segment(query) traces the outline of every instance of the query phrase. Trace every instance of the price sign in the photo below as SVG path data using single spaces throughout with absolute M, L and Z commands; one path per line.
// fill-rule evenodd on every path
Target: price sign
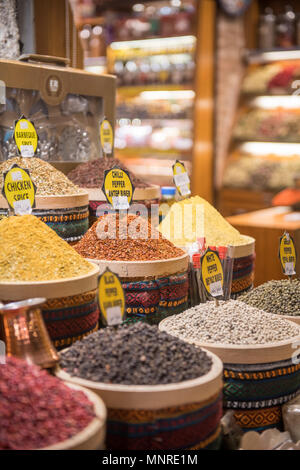
M 101 317 L 104 324 L 110 326 L 114 326 L 122 323 L 125 318 L 125 295 L 119 278 L 116 274 L 112 272 L 107 268 L 104 272 L 99 278 L 98 296 L 98 300 L 101 313 Z
M 100 140 L 103 152 L 104 153 L 108 155 L 113 153 L 113 130 L 112 126 L 108 120 L 104 118 L 100 125 Z
M 204 254 L 201 259 L 201 272 L 203 283 L 208 294 L 214 297 L 223 296 L 223 291 L 224 277 L 223 268 L 220 259 L 217 252 L 212 250 L 208 249 Z
M 133 197 L 134 187 L 131 181 L 129 174 L 125 171 L 117 167 L 112 168 L 114 169 L 106 170 L 104 173 L 104 180 L 102 189 L 108 202 L 112 205 L 114 210 L 125 210 L 129 209 Z
M 29 170 L 21 168 L 15 163 L 8 171 L 3 174 L 4 184 L 3 183 L 2 193 L 8 202 L 9 208 L 13 211 L 15 215 L 19 215 L 30 214 L 35 206 L 35 198 L 36 188 L 30 176 Z
M 14 139 L 18 149 L 22 157 L 33 157 L 36 151 L 38 142 L 38 136 L 35 128 L 33 123 L 24 116 L 22 116 L 19 120 L 15 121 L 14 134 Z
M 284 275 L 291 276 L 296 274 L 296 267 L 297 257 L 296 250 L 293 238 L 289 235 L 286 231 L 280 239 L 279 252 L 279 257 Z
M 181 196 L 187 196 L 191 194 L 190 185 L 190 180 L 186 170 L 185 165 L 181 162 L 177 160 L 176 159 L 176 163 L 172 166 L 173 172 L 173 180 L 176 187 L 178 191 Z

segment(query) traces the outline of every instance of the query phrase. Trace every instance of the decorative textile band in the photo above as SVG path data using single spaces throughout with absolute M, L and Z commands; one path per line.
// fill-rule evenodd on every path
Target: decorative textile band
M 225 364 L 223 373 L 224 381 L 223 395 L 224 397 L 224 408 L 234 409 L 241 426 L 247 429 L 257 429 L 261 430 L 281 425 L 281 405 L 287 402 L 298 394 L 300 389 L 300 364 L 294 363 L 291 359 L 274 363 L 249 365 Z
M 232 281 L 232 297 L 235 298 L 246 290 L 253 286 L 254 278 L 255 259 L 255 255 L 253 254 L 248 256 L 234 259 Z
M 292 399 L 296 396 L 298 395 L 298 391 L 292 394 L 277 398 L 278 399 L 273 399 L 261 401 L 251 402 L 238 402 L 228 401 L 224 402 L 224 406 L 225 408 L 234 409 L 255 409 L 275 406 L 284 404 Z
M 156 410 L 136 410 L 108 409 L 107 434 L 107 448 L 110 449 L 148 450 L 147 449 L 155 450 L 161 449 L 165 450 L 194 449 L 206 448 L 212 445 L 218 446 L 220 433 L 220 420 L 222 416 L 222 393 L 218 394 L 203 402 Z
M 156 324 L 164 318 L 170 315 L 184 311 L 187 307 L 188 299 L 188 274 L 185 272 L 158 279 L 128 282 L 122 281 L 122 285 L 125 292 L 126 300 L 127 321 L 139 321 L 143 320 L 147 322 Z
M 263 431 L 270 428 L 279 427 L 280 429 L 282 421 L 281 406 L 277 406 L 273 407 L 257 410 L 244 410 L 236 411 L 234 415 L 237 422 L 243 429 L 245 431 L 251 431 L 249 430 L 258 431 Z
M 51 338 L 57 348 L 65 347 L 71 344 L 75 341 L 96 330 L 98 326 L 99 316 L 98 306 L 96 298 L 96 290 L 94 290 L 83 294 L 55 299 L 48 299 L 42 308 L 42 312 L 45 323 Z

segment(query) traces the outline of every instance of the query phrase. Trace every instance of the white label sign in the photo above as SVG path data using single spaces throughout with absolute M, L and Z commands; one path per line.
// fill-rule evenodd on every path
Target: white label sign
M 108 308 L 107 309 L 106 311 L 107 315 L 107 324 L 110 326 L 118 325 L 118 324 L 122 323 L 122 317 L 121 310 L 120 306 L 116 306 Z
M 24 157 L 33 157 L 34 155 L 34 149 L 32 145 L 21 145 L 20 148 L 21 156 Z
M 216 281 L 218 282 L 211 283 L 210 286 L 210 293 L 213 297 L 222 296 L 223 294 L 223 290 L 222 285 L 220 281 Z
M 14 211 L 16 215 L 20 215 L 31 214 L 32 212 L 31 204 L 29 199 L 27 199 L 23 200 L 15 201 L 13 205 L 14 207 Z
M 128 198 L 125 196 L 112 196 L 113 208 L 116 210 L 125 210 L 129 209 L 130 205 L 129 207 Z

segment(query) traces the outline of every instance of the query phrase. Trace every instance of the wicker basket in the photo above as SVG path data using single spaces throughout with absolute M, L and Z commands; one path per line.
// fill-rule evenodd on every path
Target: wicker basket
M 300 343 L 300 327 L 299 336 L 283 341 L 259 345 L 231 345 L 220 343 L 208 343 L 193 341 L 196 345 L 207 349 L 217 355 L 224 362 L 224 388 L 223 392 L 224 400 L 223 405 L 225 409 L 233 409 L 237 421 L 245 431 L 253 430 L 260 431 L 274 427 L 280 428 L 282 424 L 281 406 L 300 392 L 300 364 L 296 364 L 293 358 Z M 169 331 L 164 326 L 163 320 L 158 328 L 163 331 Z
M 175 384 L 150 386 L 118 385 L 99 383 L 73 377 L 62 370 L 58 370 L 56 374 L 59 378 L 88 388 L 98 394 L 104 401 L 108 410 L 107 433 L 107 449 L 112 450 L 153 450 L 206 449 L 218 449 L 220 445 L 220 421 L 222 413 L 222 363 L 215 355 L 208 353 L 213 358 L 213 365 L 211 371 L 203 377 Z
M 88 259 L 87 260 L 95 263 L 99 266 L 101 274 L 106 268 L 119 275 L 125 293 L 127 322 L 144 321 L 151 324 L 158 324 L 163 318 L 183 311 L 187 308 L 188 296 L 188 256 L 185 254 L 179 257 L 165 260 L 149 261 L 111 261 Z

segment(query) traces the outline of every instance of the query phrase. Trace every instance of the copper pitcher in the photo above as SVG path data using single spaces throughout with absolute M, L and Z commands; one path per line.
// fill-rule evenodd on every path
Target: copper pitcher
M 36 364 L 43 368 L 51 368 L 56 365 L 59 359 L 58 355 L 51 341 L 43 319 L 40 306 L 47 300 L 43 298 L 35 298 L 22 301 L 9 303 L 0 307 L 0 339 L 3 340 L 6 346 L 6 355 L 19 357 L 30 363 Z

